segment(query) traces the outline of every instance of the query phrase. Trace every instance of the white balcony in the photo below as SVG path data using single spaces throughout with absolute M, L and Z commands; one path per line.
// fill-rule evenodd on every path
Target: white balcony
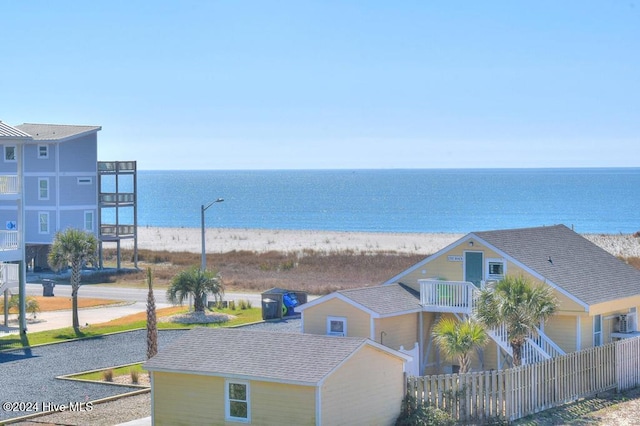
M 0 293 L 4 292 L 5 289 L 9 288 L 19 287 L 19 271 L 20 265 L 11 263 L 0 263 Z
M 11 251 L 20 249 L 19 240 L 19 235 L 18 231 L 10 231 L 0 230 L 0 251 Z
M 475 285 L 469 282 L 449 281 L 419 279 L 421 303 L 424 311 L 431 312 L 443 312 L 467 314 L 471 314 L 475 306 L 475 302 L 477 291 Z
M 0 175 L 0 195 L 15 195 L 19 194 L 20 189 L 19 180 L 17 175 Z

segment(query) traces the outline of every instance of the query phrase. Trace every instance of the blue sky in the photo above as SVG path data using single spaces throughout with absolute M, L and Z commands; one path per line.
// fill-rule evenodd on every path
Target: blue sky
M 12 125 L 28 122 L 99 125 L 99 160 L 137 160 L 140 169 L 469 168 L 473 167 L 639 167 L 640 149 L 640 5 L 630 1 L 298 1 L 6 1 L 2 3 L 0 86 L 0 120 Z

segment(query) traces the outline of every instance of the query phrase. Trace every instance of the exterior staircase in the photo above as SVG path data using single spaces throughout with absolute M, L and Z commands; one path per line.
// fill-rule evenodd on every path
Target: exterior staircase
M 450 313 L 467 317 L 473 315 L 480 291 L 473 283 L 467 282 L 432 280 L 419 280 L 420 287 L 421 303 L 425 312 Z M 566 353 L 540 329 L 536 327 L 535 332 L 528 336 L 522 349 L 522 365 L 536 363 L 564 354 Z M 489 336 L 508 357 L 513 358 L 513 350 L 510 346 L 505 324 L 487 331 Z

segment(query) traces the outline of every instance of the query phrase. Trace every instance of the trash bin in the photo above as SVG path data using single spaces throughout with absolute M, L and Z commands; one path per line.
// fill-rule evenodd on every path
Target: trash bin
M 281 318 L 281 314 L 278 309 L 279 301 L 272 299 L 266 298 L 262 300 L 262 314 L 263 320 L 274 319 Z
M 52 297 L 54 296 L 54 292 L 53 290 L 55 286 L 55 282 L 51 280 L 47 279 L 43 279 L 45 280 L 42 280 L 43 292 L 43 296 L 46 297 Z

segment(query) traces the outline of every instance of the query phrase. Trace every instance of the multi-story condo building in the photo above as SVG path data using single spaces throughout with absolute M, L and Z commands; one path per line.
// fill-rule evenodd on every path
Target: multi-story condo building
M 48 267 L 47 255 L 56 233 L 71 227 L 93 233 L 100 242 L 100 250 L 104 241 L 117 242 L 119 251 L 121 238 L 135 238 L 135 221 L 129 226 L 123 226 L 116 215 L 116 224 L 100 224 L 101 208 L 135 207 L 135 193 L 120 194 L 117 187 L 105 193 L 100 185 L 102 174 L 133 174 L 135 183 L 135 162 L 97 162 L 97 132 L 101 130 L 101 126 L 88 126 L 41 124 L 26 124 L 10 126 L 0 121 L 0 221 L 0 293 L 7 289 L 18 286 L 18 281 L 23 281 L 26 269 L 37 271 Z M 21 300 L 25 295 L 20 291 Z

